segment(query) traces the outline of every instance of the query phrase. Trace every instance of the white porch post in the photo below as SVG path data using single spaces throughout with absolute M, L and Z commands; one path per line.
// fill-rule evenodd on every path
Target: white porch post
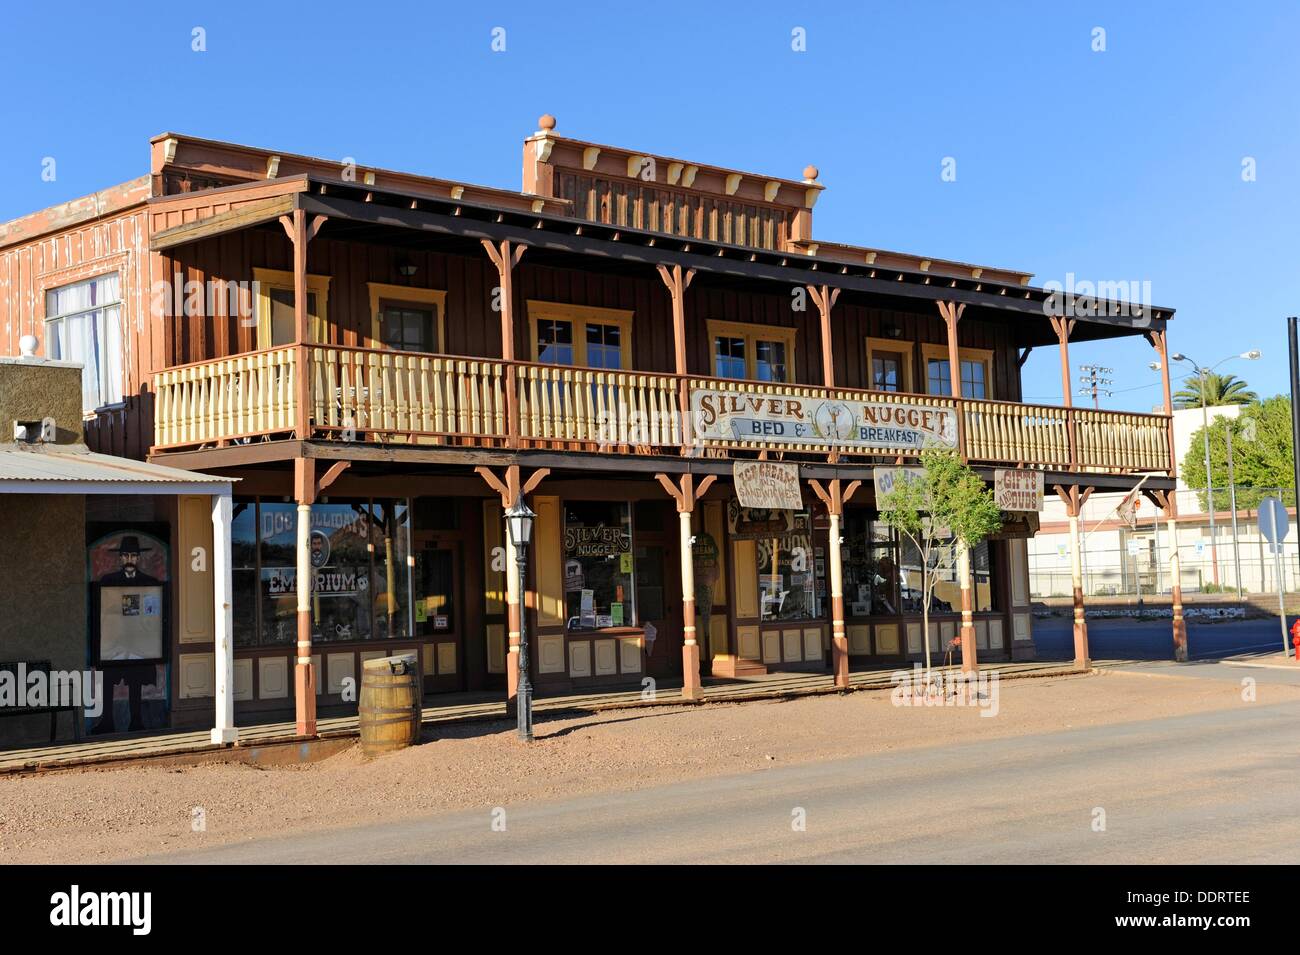
M 233 683 L 234 675 L 231 548 L 232 497 L 230 485 L 226 485 L 221 492 L 212 495 L 213 549 L 211 559 L 214 587 L 215 712 L 215 721 L 211 734 L 212 742 L 220 744 L 234 743 L 237 739 L 237 731 L 234 724 Z

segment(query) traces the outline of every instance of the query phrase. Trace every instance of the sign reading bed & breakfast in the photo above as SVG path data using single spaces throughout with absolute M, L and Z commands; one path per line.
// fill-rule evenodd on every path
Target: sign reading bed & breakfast
M 919 450 L 927 446 L 957 448 L 957 420 L 954 408 L 890 402 L 829 399 L 779 392 L 746 392 L 700 388 L 691 391 L 691 408 L 696 440 L 707 442 L 738 442 L 811 445 L 855 449 Z

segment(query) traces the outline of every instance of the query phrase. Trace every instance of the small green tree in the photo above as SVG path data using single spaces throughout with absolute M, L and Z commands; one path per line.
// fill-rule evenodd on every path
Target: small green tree
M 933 592 L 942 571 L 953 564 L 957 556 L 955 544 L 968 550 L 1001 528 L 1001 516 L 992 491 L 975 472 L 963 464 L 955 452 L 939 448 L 927 448 L 922 451 L 919 471 L 901 473 L 891 490 L 877 501 L 880 519 L 910 541 L 921 558 L 922 587 L 923 639 L 927 681 L 931 670 L 929 631 L 929 614 Z
M 1255 509 L 1263 497 L 1276 493 L 1276 489 L 1290 489 L 1294 482 L 1290 399 L 1280 395 L 1246 406 L 1235 419 L 1223 416 L 1212 419 L 1209 425 L 1211 467 L 1215 489 L 1214 504 L 1216 510 L 1227 510 L 1230 506 L 1227 465 L 1227 431 L 1232 430 L 1234 477 L 1237 487 L 1236 501 L 1239 508 Z M 1200 490 L 1200 505 L 1203 510 L 1209 506 L 1204 489 L 1207 485 L 1203 451 L 1205 428 L 1199 428 L 1190 436 L 1188 450 L 1180 466 L 1180 478 L 1186 486 Z M 1291 503 L 1290 493 L 1282 495 Z
M 1173 396 L 1174 406 L 1181 409 L 1201 407 L 1202 401 L 1202 388 L 1204 388 L 1204 401 L 1207 406 L 1242 405 L 1259 401 L 1258 395 L 1248 387 L 1248 383 L 1231 374 L 1220 374 L 1208 371 L 1203 378 L 1197 375 L 1189 376 L 1182 387 Z

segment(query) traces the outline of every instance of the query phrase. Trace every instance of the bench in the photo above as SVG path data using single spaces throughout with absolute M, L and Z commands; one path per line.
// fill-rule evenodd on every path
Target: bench
M 0 717 L 22 717 L 49 713 L 51 718 L 50 743 L 54 742 L 57 736 L 58 714 L 65 711 L 72 714 L 72 724 L 75 742 L 80 742 L 81 734 L 81 725 L 80 706 L 75 704 L 68 705 L 20 706 L 0 706 Z M 24 673 L 41 672 L 47 674 L 47 699 L 49 701 L 53 688 L 48 686 L 48 675 L 50 671 L 50 660 L 38 660 L 36 661 L 0 661 L 0 673 L 7 672 L 13 674 L 16 689 L 20 665 L 24 667 Z

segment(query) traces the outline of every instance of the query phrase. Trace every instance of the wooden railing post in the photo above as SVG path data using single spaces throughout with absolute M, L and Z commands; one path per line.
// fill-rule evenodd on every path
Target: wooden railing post
M 1058 337 L 1061 359 L 1061 368 L 1063 387 L 1063 403 L 1067 411 L 1066 416 L 1068 437 L 1070 450 L 1070 471 L 1079 471 L 1076 435 L 1076 417 L 1073 413 L 1068 341 L 1076 320 L 1068 319 L 1064 316 L 1049 316 L 1050 321 Z
M 519 415 L 518 377 L 516 366 L 512 273 L 528 246 L 505 240 L 495 243 L 487 238 L 480 241 L 498 271 L 500 292 L 499 301 L 501 315 L 502 359 L 506 364 L 507 444 L 514 449 L 520 447 L 522 442 Z
M 961 459 L 965 464 L 969 459 L 966 437 L 966 416 L 961 386 L 960 354 L 958 340 L 958 326 L 965 308 L 965 303 L 940 301 L 936 303 L 947 328 L 948 350 L 950 369 L 951 395 L 953 399 L 958 427 L 958 446 Z
M 678 390 L 679 418 L 681 423 L 682 455 L 690 454 L 691 431 L 689 420 L 690 415 L 686 341 L 684 300 L 685 294 L 695 274 L 695 269 L 684 269 L 679 265 L 668 266 L 658 265 L 658 273 L 670 292 L 673 324 L 675 373 L 680 377 Z
M 295 401 L 294 432 L 299 441 L 311 438 L 310 358 L 308 345 L 311 341 L 310 319 L 307 284 L 307 256 L 308 244 L 327 220 L 327 216 L 317 215 L 308 224 L 306 211 L 296 207 L 290 215 L 281 216 L 279 220 L 293 246 L 294 301 L 295 319 L 294 349 Z

